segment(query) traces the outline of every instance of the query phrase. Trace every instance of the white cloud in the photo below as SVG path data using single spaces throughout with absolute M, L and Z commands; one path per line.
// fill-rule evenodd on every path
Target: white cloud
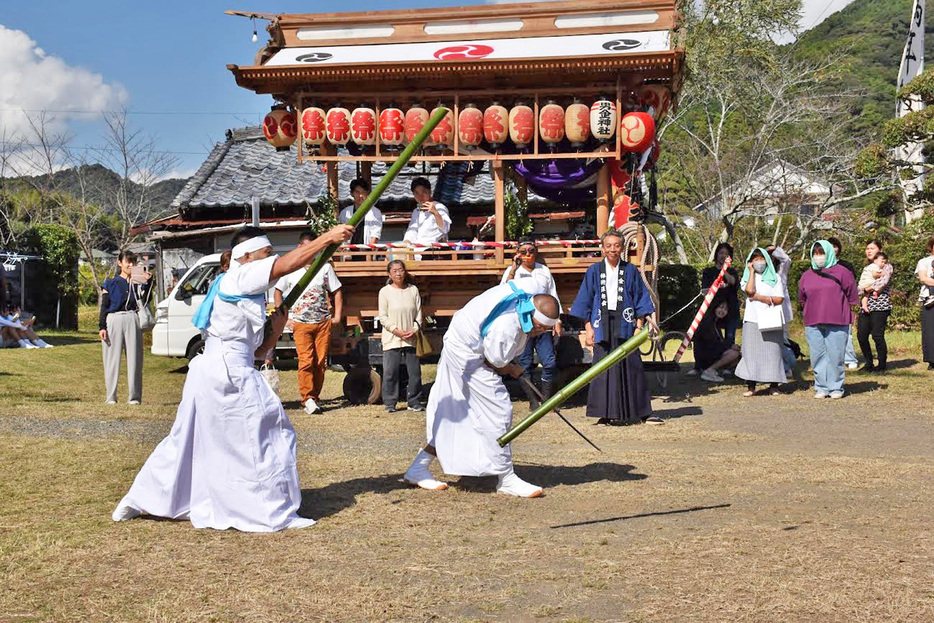
M 80 67 L 71 66 L 60 58 L 48 54 L 23 31 L 9 29 L 0 24 L 0 134 L 9 137 L 29 132 L 28 116 L 38 113 L 23 111 L 56 111 L 47 113 L 46 122 L 49 131 L 60 133 L 67 131 L 69 121 L 76 119 L 94 119 L 87 111 L 97 112 L 119 108 L 128 101 L 128 92 L 117 82 L 107 83 L 101 75 Z M 78 112 L 61 112 L 57 111 L 82 111 Z

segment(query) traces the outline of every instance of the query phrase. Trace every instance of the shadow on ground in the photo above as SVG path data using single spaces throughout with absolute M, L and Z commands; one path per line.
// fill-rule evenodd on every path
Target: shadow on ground
M 299 515 L 318 519 L 334 515 L 345 509 L 355 505 L 357 496 L 366 493 L 385 494 L 393 491 L 411 487 L 403 481 L 400 473 L 373 477 L 358 478 L 342 482 L 329 484 L 319 489 L 303 489 Z
M 631 472 L 635 469 L 632 465 L 609 463 L 592 463 L 584 466 L 550 466 L 535 464 L 516 465 L 516 472 L 522 479 L 545 488 L 561 485 L 579 485 L 599 481 L 618 482 L 647 479 L 648 475 Z M 461 477 L 453 486 L 461 490 L 486 493 L 495 491 L 497 479 L 493 477 Z

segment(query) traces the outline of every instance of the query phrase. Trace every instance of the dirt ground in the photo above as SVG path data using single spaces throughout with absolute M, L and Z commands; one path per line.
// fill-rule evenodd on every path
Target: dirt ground
M 895 352 L 888 375 L 848 374 L 848 397 L 815 401 L 805 379 L 790 385 L 785 396 L 744 399 L 738 382 L 712 387 L 697 380 L 671 375 L 665 388 L 655 385 L 654 407 L 665 426 L 603 427 L 586 418 L 580 405 L 565 412 L 604 452 L 596 452 L 550 415 L 513 443 L 518 474 L 547 489 L 542 499 L 522 500 L 494 494 L 492 480 L 440 477 L 454 484 L 447 492 L 431 493 L 406 487 L 399 478 L 424 438 L 424 415 L 406 411 L 388 415 L 379 407 L 349 407 L 338 399 L 341 374 L 328 373 L 326 413 L 310 417 L 297 411 L 295 372 L 283 372 L 283 396 L 298 433 L 303 513 L 320 520 L 313 528 L 268 535 L 193 530 L 187 522 L 139 520 L 116 524 L 108 517 L 150 451 L 170 427 L 184 378 L 181 361 L 146 357 L 144 406 L 105 406 L 99 348 L 91 336 L 71 336 L 53 351 L 0 352 L 0 621 L 423 621 L 934 621 L 934 379 L 911 349 Z M 525 404 L 515 403 L 517 416 L 528 412 Z

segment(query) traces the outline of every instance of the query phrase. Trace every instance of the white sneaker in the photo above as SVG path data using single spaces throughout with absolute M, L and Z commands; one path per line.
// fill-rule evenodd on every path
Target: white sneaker
M 835 390 L 837 391 L 832 391 L 830 394 L 830 398 L 833 399 L 840 399 L 844 397 L 844 391 L 842 390 Z
M 496 491 L 500 493 L 526 498 L 534 498 L 543 495 L 543 489 L 524 481 L 512 471 L 506 474 L 500 475 Z
M 700 372 L 697 368 L 693 367 L 692 367 L 686 372 L 686 376 L 696 376 L 700 374 Z
M 816 391 L 814 395 L 815 400 L 816 399 L 823 399 L 828 397 L 828 394 L 824 392 L 820 391 Z
M 317 404 L 312 398 L 308 398 L 304 404 L 304 410 L 306 414 L 311 415 L 321 411 L 320 407 Z
M 701 379 L 708 382 L 718 383 L 724 381 L 724 378 L 711 368 L 708 368 L 703 371 L 700 376 Z
M 427 465 L 422 464 L 418 462 L 418 457 L 404 474 L 403 478 L 405 482 L 423 489 L 434 491 L 442 491 L 448 488 L 447 484 L 434 479 Z
M 128 403 L 130 405 L 139 405 L 142 403 L 138 400 L 129 400 Z
M 21 339 L 23 340 L 19 340 L 19 344 L 22 348 L 31 349 L 35 349 L 40 348 L 29 341 L 25 339 Z
M 141 515 L 141 511 L 121 502 L 112 514 L 113 521 L 118 522 L 132 519 Z
M 852 370 L 858 368 L 858 363 L 849 363 L 845 365 L 847 368 Z
M 40 338 L 38 339 L 37 339 L 33 342 L 37 347 L 42 348 L 53 348 L 53 345 L 49 344 Z
M 113 405 L 117 404 L 116 400 L 107 400 L 105 404 L 112 405 Z

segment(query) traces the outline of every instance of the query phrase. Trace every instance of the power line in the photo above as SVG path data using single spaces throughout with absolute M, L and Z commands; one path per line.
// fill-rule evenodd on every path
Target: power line
M 818 24 L 823 16 L 827 11 L 833 4 L 835 0 L 828 0 L 828 1 L 823 10 L 818 16 L 811 24 L 806 30 L 809 30 Z
M 52 151 L 82 150 L 91 151 L 116 152 L 121 152 L 122 150 L 116 148 L 92 146 L 62 146 Z M 197 155 L 202 156 L 211 152 L 206 150 L 197 152 L 191 151 L 154 150 L 153 153 L 184 155 Z M 13 142 L 6 142 L 0 141 L 0 145 L 4 146 L 21 147 L 29 147 L 40 148 L 47 147 L 41 144 Z
M 142 115 L 189 116 L 241 116 L 262 115 L 266 113 L 262 112 L 238 112 L 206 111 L 139 111 L 71 109 L 53 110 L 55 109 L 27 109 L 19 107 L 11 108 L 0 108 L 0 111 L 9 112 L 38 113 L 69 114 L 87 114 L 92 115 L 115 114 Z

